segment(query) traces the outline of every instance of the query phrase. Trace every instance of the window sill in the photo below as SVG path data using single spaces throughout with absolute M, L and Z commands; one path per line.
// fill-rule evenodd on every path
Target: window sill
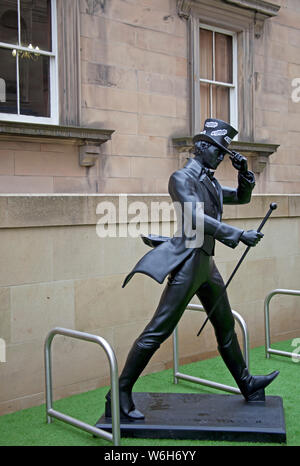
M 34 139 L 38 142 L 55 142 L 76 144 L 80 147 L 79 156 L 79 163 L 83 166 L 93 166 L 100 153 L 100 145 L 111 139 L 111 136 L 114 130 L 109 130 L 71 126 L 47 125 L 43 124 L 17 123 L 0 121 L 0 141 L 13 138 L 19 141 L 26 141 Z
M 233 141 L 229 147 L 233 150 L 240 152 L 244 155 L 252 158 L 252 168 L 254 172 L 258 174 L 263 172 L 264 169 L 268 162 L 268 158 L 279 148 L 279 145 L 264 143 L 249 142 L 237 141 Z M 173 145 L 180 153 L 185 152 L 189 152 L 193 149 L 192 137 L 183 137 L 179 138 L 173 138 Z

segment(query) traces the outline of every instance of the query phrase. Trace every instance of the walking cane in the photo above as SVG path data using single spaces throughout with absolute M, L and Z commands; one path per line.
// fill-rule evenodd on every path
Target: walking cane
M 209 320 L 217 306 L 220 300 L 223 296 L 227 288 L 237 271 L 252 246 L 248 246 L 246 250 L 244 252 L 238 263 L 235 268 L 227 282 L 219 296 L 213 307 L 208 314 L 201 328 L 197 334 L 197 336 L 199 336 L 206 324 L 208 320 Z M 275 203 L 271 203 L 270 206 L 269 210 L 256 231 L 260 232 L 263 227 L 270 216 L 273 210 L 277 209 L 277 204 Z

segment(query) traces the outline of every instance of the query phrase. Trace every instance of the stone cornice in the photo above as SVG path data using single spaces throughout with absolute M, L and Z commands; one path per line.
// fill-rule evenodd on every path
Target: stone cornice
M 73 126 L 62 126 L 26 123 L 20 123 L 0 121 L 0 149 L 1 147 L 1 140 L 8 140 L 12 139 L 22 141 L 48 142 L 53 143 L 59 141 L 60 143 L 73 144 L 80 146 L 79 157 L 79 164 L 82 166 L 93 166 L 100 153 L 99 146 L 109 140 L 114 130 L 110 130 L 93 128 L 89 128 Z
M 263 0 L 222 0 L 226 3 L 227 3 L 238 6 L 239 7 L 249 9 L 266 16 L 271 17 L 276 16 L 280 10 L 280 6 L 271 2 Z
M 6 138 L 12 136 L 22 138 L 34 137 L 37 138 L 42 138 L 66 140 L 66 142 L 72 140 L 72 142 L 76 141 L 80 142 L 85 140 L 102 143 L 111 138 L 111 134 L 115 131 L 109 130 L 71 126 L 49 125 L 29 123 L 20 123 L 0 121 L 0 138 Z
M 261 15 L 264 17 L 272 17 L 277 15 L 280 9 L 280 6 L 269 1 L 265 0 L 219 0 L 223 3 L 252 11 Z M 202 3 L 201 4 L 205 3 L 205 0 L 177 0 L 177 11 L 179 16 L 183 18 L 188 19 L 190 15 L 192 6 Z
M 252 157 L 253 165 L 253 171 L 256 173 L 261 173 L 264 169 L 268 161 L 268 159 L 279 147 L 279 145 L 264 143 L 249 142 L 239 141 L 233 141 L 230 146 L 230 149 L 240 152 L 248 156 Z M 192 136 L 188 137 L 174 138 L 173 141 L 173 145 L 180 153 L 185 152 L 189 152 L 193 149 Z

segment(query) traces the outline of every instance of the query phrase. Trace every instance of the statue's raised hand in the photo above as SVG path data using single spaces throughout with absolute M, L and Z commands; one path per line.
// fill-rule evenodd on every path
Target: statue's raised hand
M 231 152 L 235 155 L 231 156 L 232 155 L 229 156 L 231 160 L 233 167 L 239 171 L 239 172 L 244 173 L 248 171 L 248 169 L 247 158 L 240 154 L 240 153 L 233 151 Z

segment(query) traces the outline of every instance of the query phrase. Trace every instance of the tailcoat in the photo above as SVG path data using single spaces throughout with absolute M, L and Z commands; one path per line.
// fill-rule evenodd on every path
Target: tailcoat
M 189 230 L 184 227 L 186 220 L 184 214 L 185 202 L 190 204 L 192 212 L 188 219 L 192 218 L 193 227 L 196 227 L 197 203 L 203 203 L 204 213 L 204 241 L 200 248 L 207 256 L 214 256 L 215 239 L 230 247 L 235 249 L 244 230 L 222 223 L 223 204 L 244 204 L 250 201 L 252 191 L 255 185 L 255 178 L 253 173 L 248 171 L 244 174 L 238 173 L 238 188 L 222 187 L 214 176 L 211 180 L 208 173 L 195 156 L 195 159 L 189 159 L 185 166 L 171 175 L 169 182 L 169 193 L 173 201 L 181 205 L 182 219 L 179 219 L 182 226 L 182 235 L 171 238 L 151 235 L 143 237 L 144 242 L 154 248 L 142 257 L 125 279 L 123 287 L 127 284 L 134 274 L 138 272 L 148 275 L 161 284 L 172 271 L 177 269 L 194 253 L 194 248 L 187 246 L 187 238 L 185 232 Z

